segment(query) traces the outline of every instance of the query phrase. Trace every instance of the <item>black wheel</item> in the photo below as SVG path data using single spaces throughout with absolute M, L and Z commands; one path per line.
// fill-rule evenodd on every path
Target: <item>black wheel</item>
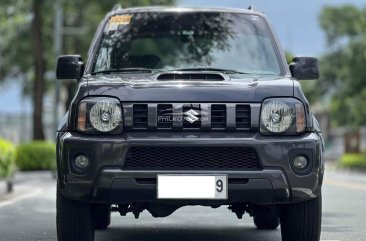
M 99 204 L 94 206 L 95 225 L 95 228 L 98 229 L 106 229 L 110 224 L 111 220 L 111 216 L 110 205 L 103 204 Z
M 92 205 L 88 204 L 67 199 L 62 195 L 57 188 L 57 210 L 56 215 L 57 235 L 58 241 L 94 241 L 95 230 L 93 214 L 92 209 Z
M 287 205 L 281 208 L 281 232 L 283 241 L 320 241 L 321 226 L 322 202 L 321 196 L 316 198 L 308 201 L 292 204 Z
M 255 224 L 258 229 L 271 230 L 277 229 L 280 223 L 280 220 L 276 210 L 275 207 L 271 206 L 267 207 L 265 207 L 258 209 L 254 217 L 253 218 Z

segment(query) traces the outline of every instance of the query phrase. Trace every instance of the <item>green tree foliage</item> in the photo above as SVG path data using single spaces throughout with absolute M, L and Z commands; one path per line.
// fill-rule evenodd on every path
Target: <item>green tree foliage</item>
M 53 87 L 54 79 L 44 77 L 53 76 L 46 73 L 53 73 L 55 69 L 56 58 L 54 51 L 54 20 L 55 12 L 54 5 L 55 1 L 47 0 L 0 0 L 0 82 L 10 78 L 22 80 L 24 85 L 24 93 L 32 97 L 35 109 L 34 114 L 34 139 L 43 139 L 42 120 L 42 109 L 39 103 L 43 101 L 42 97 L 44 92 Z M 175 0 L 105 0 L 101 1 L 95 0 L 78 0 L 70 1 L 62 0 L 62 5 L 64 9 L 64 15 L 63 54 L 81 54 L 85 60 L 91 40 L 96 29 L 106 13 L 110 11 L 114 5 L 120 3 L 122 7 L 156 5 L 167 5 L 174 4 Z M 67 108 L 75 89 L 76 83 L 72 82 L 63 82 L 69 93 L 68 100 L 66 104 Z
M 15 157 L 16 152 L 15 150 L 15 146 L 11 143 L 7 141 L 0 139 L 0 178 L 7 177 L 8 177 L 12 175 L 14 171 Z
M 342 156 L 340 160 L 340 165 L 343 167 L 353 169 L 361 169 L 366 170 L 366 156 L 365 154 L 355 153 L 349 154 L 351 153 L 347 153 Z
M 332 118 L 338 125 L 350 125 L 355 127 L 366 124 L 366 106 L 364 102 L 366 98 L 366 83 L 365 79 L 366 73 L 366 8 L 358 8 L 348 5 L 339 7 L 325 7 L 320 16 L 320 24 L 326 35 L 329 47 L 328 53 L 321 58 L 321 78 L 317 90 L 319 94 L 328 93 L 332 94 L 331 108 L 332 114 Z
M 41 141 L 33 141 L 33 142 L 21 144 L 17 147 L 16 162 L 17 167 L 21 170 L 54 170 L 56 167 L 56 147 L 54 143 L 47 142 Z
M 0 43 L 0 51 L 2 58 L 0 62 L 0 81 L 10 77 L 15 77 L 24 81 L 25 86 L 25 90 L 32 90 L 27 93 L 30 93 L 33 100 L 34 111 L 33 114 L 33 133 L 35 139 L 44 139 L 42 118 L 43 108 L 43 96 L 45 85 L 44 75 L 51 66 L 47 66 L 47 61 L 44 61 L 53 54 L 43 50 L 49 49 L 51 42 L 45 40 L 49 38 L 49 31 L 43 31 L 44 28 L 48 26 L 49 18 L 45 19 L 43 17 L 44 13 L 51 3 L 43 0 L 34 0 L 30 1 L 22 0 L 13 1 L 7 0 L 0 1 L 0 17 L 1 27 L 0 33 L 2 37 Z

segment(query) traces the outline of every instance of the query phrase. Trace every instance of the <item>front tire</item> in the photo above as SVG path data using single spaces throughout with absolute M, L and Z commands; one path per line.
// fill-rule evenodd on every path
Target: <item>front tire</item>
M 254 223 L 258 229 L 267 230 L 273 230 L 277 229 L 280 223 L 280 220 L 275 208 L 272 206 L 268 206 L 270 207 L 264 207 L 258 210 L 257 211 L 254 217 L 253 216 Z
M 110 205 L 103 204 L 99 204 L 94 206 L 95 220 L 95 228 L 98 229 L 105 229 L 110 225 L 111 221 L 111 214 Z
M 91 204 L 84 203 L 67 199 L 61 194 L 57 187 L 57 208 L 56 215 L 57 235 L 58 241 L 94 241 L 95 231 L 95 227 L 93 213 Z
M 282 241 L 319 241 L 320 239 L 321 228 L 322 206 L 322 201 L 321 195 L 313 199 L 308 201 L 292 204 L 287 205 L 281 208 L 281 227 Z

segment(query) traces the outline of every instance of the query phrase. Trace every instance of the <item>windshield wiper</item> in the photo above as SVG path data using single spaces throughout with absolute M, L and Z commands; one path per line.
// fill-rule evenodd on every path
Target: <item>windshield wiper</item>
M 198 67 L 196 68 L 190 68 L 176 69 L 173 71 L 214 71 L 223 73 L 228 74 L 249 74 L 251 73 L 247 73 L 234 70 L 227 69 L 213 68 Z
M 91 73 L 91 75 L 102 74 L 120 73 L 137 72 L 151 73 L 155 70 L 154 69 L 144 68 L 122 68 L 118 69 L 112 69 L 97 71 Z

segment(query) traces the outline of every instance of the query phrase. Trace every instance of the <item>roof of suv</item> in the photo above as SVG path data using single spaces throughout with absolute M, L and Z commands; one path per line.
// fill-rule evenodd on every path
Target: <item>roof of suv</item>
M 108 15 L 112 14 L 116 14 L 130 12 L 225 12 L 242 13 L 246 13 L 248 14 L 253 13 L 262 15 L 264 14 L 252 8 L 250 9 L 228 8 L 223 8 L 201 7 L 172 7 L 156 6 L 152 6 L 150 7 L 144 7 L 124 8 L 119 8 L 115 10 L 112 10 Z

